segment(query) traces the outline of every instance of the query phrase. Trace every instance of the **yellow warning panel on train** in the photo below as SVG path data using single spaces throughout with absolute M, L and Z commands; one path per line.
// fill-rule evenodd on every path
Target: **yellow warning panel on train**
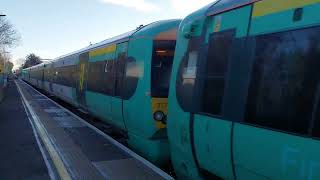
M 256 3 L 255 3 L 253 11 L 253 17 L 263 16 L 287 10 L 301 7 L 317 3 L 320 3 L 320 0 L 289 0 L 291 1 L 285 0 L 263 0 L 265 1 L 260 1 Z

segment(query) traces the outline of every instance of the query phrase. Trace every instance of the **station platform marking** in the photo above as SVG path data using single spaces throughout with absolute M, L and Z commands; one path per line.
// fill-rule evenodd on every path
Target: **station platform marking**
M 70 180 L 72 179 L 65 166 L 62 160 L 55 149 L 51 142 L 45 129 L 44 128 L 35 112 L 33 110 L 29 103 L 22 92 L 19 84 L 15 82 L 19 92 L 22 98 L 23 102 L 31 115 L 32 119 L 38 133 L 48 152 L 59 174 L 61 180 Z
M 56 113 L 57 117 L 52 118 L 58 121 L 62 121 L 59 116 L 59 113 L 65 115 L 65 113 L 75 118 L 85 125 L 85 126 L 94 131 L 103 137 L 115 146 L 125 152 L 133 158 L 129 159 L 117 160 L 118 162 L 115 161 L 114 163 L 121 163 L 123 162 L 127 163 L 128 167 L 133 167 L 132 162 L 135 161 L 140 162 L 140 164 L 147 167 L 156 174 L 163 179 L 173 179 L 173 178 L 151 163 L 135 153 L 109 136 L 98 129 L 73 113 L 52 100 L 48 98 L 48 100 L 60 108 L 60 110 L 53 110 L 56 108 L 52 108 L 44 109 L 52 113 Z M 68 167 L 65 167 L 64 162 L 62 157 L 59 159 L 54 159 L 54 163 L 58 170 L 60 177 L 64 177 L 72 179 L 72 175 L 68 171 Z M 119 170 L 120 165 L 118 164 L 118 168 L 116 166 L 112 167 L 112 161 L 99 161 L 95 162 L 91 162 L 102 175 L 108 171 L 104 168 L 114 168 Z M 33 115 L 37 121 L 40 131 L 42 131 L 41 136 L 42 134 L 41 140 L 43 138 L 45 143 L 49 143 L 49 145 L 45 145 L 50 147 L 50 137 L 46 136 L 46 131 L 44 127 L 41 127 L 40 121 L 33 111 Z M 23 81 L 18 81 L 23 85 L 30 87 L 31 89 L 39 94 L 34 96 L 34 100 L 47 98 L 47 97 Z M 62 125 L 62 127 L 70 127 L 68 126 L 83 127 L 78 123 L 73 122 L 69 121 Z M 49 151 L 51 156 L 56 158 L 60 153 L 54 150 L 54 144 L 51 145 L 53 149 Z M 23 95 L 19 86 L 21 86 L 16 83 L 19 88 L 20 93 Z M 27 102 L 27 100 L 24 96 L 23 100 Z M 33 109 L 32 108 L 29 104 L 29 108 Z M 62 112 L 61 109 L 65 112 L 66 113 Z M 106 177 L 107 175 L 103 176 Z

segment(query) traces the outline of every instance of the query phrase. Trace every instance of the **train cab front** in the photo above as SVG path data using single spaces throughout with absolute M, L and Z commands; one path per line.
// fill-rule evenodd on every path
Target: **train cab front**
M 158 144 L 158 149 L 159 153 L 156 161 L 158 165 L 162 166 L 169 162 L 170 158 L 168 137 L 167 134 L 167 127 L 168 105 L 168 98 L 172 67 L 173 63 L 176 43 L 176 39 L 177 27 L 160 33 L 154 37 L 152 50 L 151 69 L 150 93 L 152 118 L 153 123 L 155 127 L 155 131 L 151 138 L 155 144 Z
M 159 130 L 159 134 L 155 134 L 161 136 L 166 136 L 166 125 L 168 109 L 168 96 L 170 80 L 172 67 L 174 56 L 176 42 L 175 39 L 167 40 L 161 40 L 155 39 L 153 45 L 153 49 L 151 73 L 151 90 L 152 108 L 153 118 L 155 122 L 156 126 Z
M 127 123 L 129 138 L 128 144 L 138 153 L 159 166 L 165 166 L 169 163 L 170 157 L 169 145 L 167 133 L 168 98 L 170 80 L 175 50 L 177 31 L 181 20 L 169 20 L 153 23 L 144 27 L 132 37 L 129 46 L 129 56 L 135 58 L 139 67 L 139 80 L 134 96 L 127 102 L 131 104 L 130 109 L 125 107 L 124 111 L 128 110 L 131 115 Z

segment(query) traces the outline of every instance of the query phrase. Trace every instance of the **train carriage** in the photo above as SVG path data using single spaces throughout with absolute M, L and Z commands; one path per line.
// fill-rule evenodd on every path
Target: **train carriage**
M 180 25 L 173 68 L 169 100 L 168 133 L 173 164 L 178 177 L 182 179 L 212 179 L 216 178 L 231 179 L 320 179 L 320 143 L 319 139 L 320 129 L 319 105 L 320 65 L 320 0 L 219 0 L 186 17 Z
M 176 35 L 180 20 L 167 20 L 153 23 L 146 26 L 142 26 L 133 31 L 121 35 L 101 42 L 67 55 L 58 58 L 50 62 L 33 67 L 24 70 L 23 76 L 25 80 L 75 106 L 84 110 L 108 123 L 117 126 L 128 133 L 128 145 L 141 155 L 160 166 L 169 164 L 170 155 L 166 129 L 167 101 L 171 71 L 175 47 Z

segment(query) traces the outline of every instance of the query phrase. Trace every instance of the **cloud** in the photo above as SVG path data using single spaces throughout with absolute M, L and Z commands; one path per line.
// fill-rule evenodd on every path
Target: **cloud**
M 195 11 L 215 1 L 216 0 L 170 0 L 171 5 L 173 9 L 177 12 L 176 13 L 184 15 L 190 14 L 190 13 Z
M 146 12 L 150 12 L 159 11 L 160 9 L 156 4 L 149 2 L 145 0 L 101 0 L 102 2 L 115 5 L 122 6 L 129 8 L 131 8 L 135 9 L 139 11 Z
M 143 12 L 152 13 L 166 13 L 170 12 L 178 17 L 183 17 L 217 0 L 159 0 L 155 1 L 151 0 L 99 0 L 104 3 L 130 8 Z

